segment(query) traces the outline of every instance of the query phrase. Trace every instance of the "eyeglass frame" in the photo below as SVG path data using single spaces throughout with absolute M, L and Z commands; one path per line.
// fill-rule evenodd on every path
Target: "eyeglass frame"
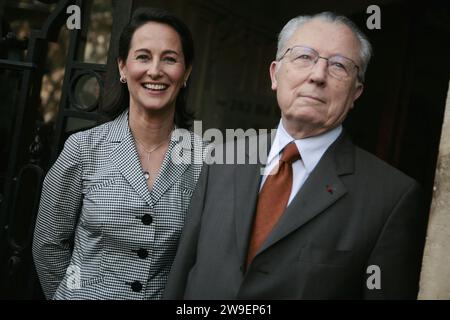
M 317 58 L 314 62 L 313 66 L 317 63 L 320 58 L 327 60 L 327 73 L 333 76 L 333 75 L 329 73 L 329 59 L 333 58 L 334 57 L 341 57 L 346 59 L 352 62 L 357 69 L 357 77 L 359 82 L 363 83 L 359 75 L 360 67 L 351 59 L 347 57 L 340 55 L 334 55 L 328 58 L 320 56 L 318 52 L 314 49 L 306 46 L 300 45 L 295 45 L 289 48 L 288 48 L 280 58 L 276 59 L 277 62 L 280 62 L 287 54 L 291 50 L 296 47 L 306 48 L 311 50 L 316 53 L 317 53 Z M 334 77 L 338 80 L 340 78 Z

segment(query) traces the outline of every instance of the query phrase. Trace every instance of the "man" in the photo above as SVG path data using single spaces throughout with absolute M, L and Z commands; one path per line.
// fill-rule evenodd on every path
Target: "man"
M 418 183 L 380 160 L 353 145 L 340 125 L 363 90 L 364 74 L 371 55 L 371 47 L 365 36 L 347 18 L 329 13 L 322 13 L 314 16 L 298 17 L 290 21 L 279 35 L 277 58 L 270 66 L 272 89 L 276 90 L 278 103 L 281 110 L 281 120 L 269 153 L 267 165 L 209 165 L 204 167 L 191 203 L 191 207 L 165 293 L 165 298 L 174 299 L 416 299 L 426 221 Z

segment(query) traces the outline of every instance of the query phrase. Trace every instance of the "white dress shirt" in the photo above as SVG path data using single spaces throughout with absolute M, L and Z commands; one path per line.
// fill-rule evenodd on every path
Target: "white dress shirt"
M 342 126 L 339 126 L 329 131 L 317 136 L 295 140 L 285 129 L 281 119 L 267 160 L 267 164 L 264 170 L 264 174 L 261 181 L 260 191 L 266 180 L 267 176 L 279 162 L 281 152 L 287 144 L 288 144 L 294 140 L 302 159 L 296 161 L 292 164 L 293 172 L 293 181 L 292 188 L 288 204 L 288 206 L 301 187 L 320 160 L 323 155 L 329 147 L 338 137 L 342 131 Z

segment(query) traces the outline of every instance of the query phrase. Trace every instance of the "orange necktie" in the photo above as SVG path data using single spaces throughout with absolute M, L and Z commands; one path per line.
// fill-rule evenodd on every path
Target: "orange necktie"
M 259 194 L 255 217 L 253 227 L 252 235 L 248 251 L 246 267 L 248 267 L 259 249 L 278 221 L 287 206 L 292 187 L 293 174 L 292 171 L 292 163 L 301 158 L 295 142 L 290 142 L 284 149 L 279 163 L 267 178 Z

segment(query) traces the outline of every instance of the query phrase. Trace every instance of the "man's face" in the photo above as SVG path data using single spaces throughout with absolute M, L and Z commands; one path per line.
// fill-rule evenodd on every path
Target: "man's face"
M 349 110 L 353 107 L 353 102 L 361 95 L 363 86 L 357 79 L 357 71 L 356 67 L 347 79 L 338 79 L 330 75 L 327 70 L 327 60 L 319 59 L 311 68 L 297 69 L 286 55 L 281 61 L 273 61 L 270 67 L 270 72 L 272 84 L 272 89 L 277 91 L 277 99 L 281 111 L 283 122 L 289 131 L 301 132 L 301 137 L 313 136 L 327 131 L 339 125 L 345 118 Z M 328 58 L 337 55 L 348 57 L 358 65 L 362 64 L 359 57 L 360 45 L 352 31 L 344 25 L 315 19 L 300 26 L 288 41 L 282 53 L 296 44 L 314 49 L 322 57 Z

